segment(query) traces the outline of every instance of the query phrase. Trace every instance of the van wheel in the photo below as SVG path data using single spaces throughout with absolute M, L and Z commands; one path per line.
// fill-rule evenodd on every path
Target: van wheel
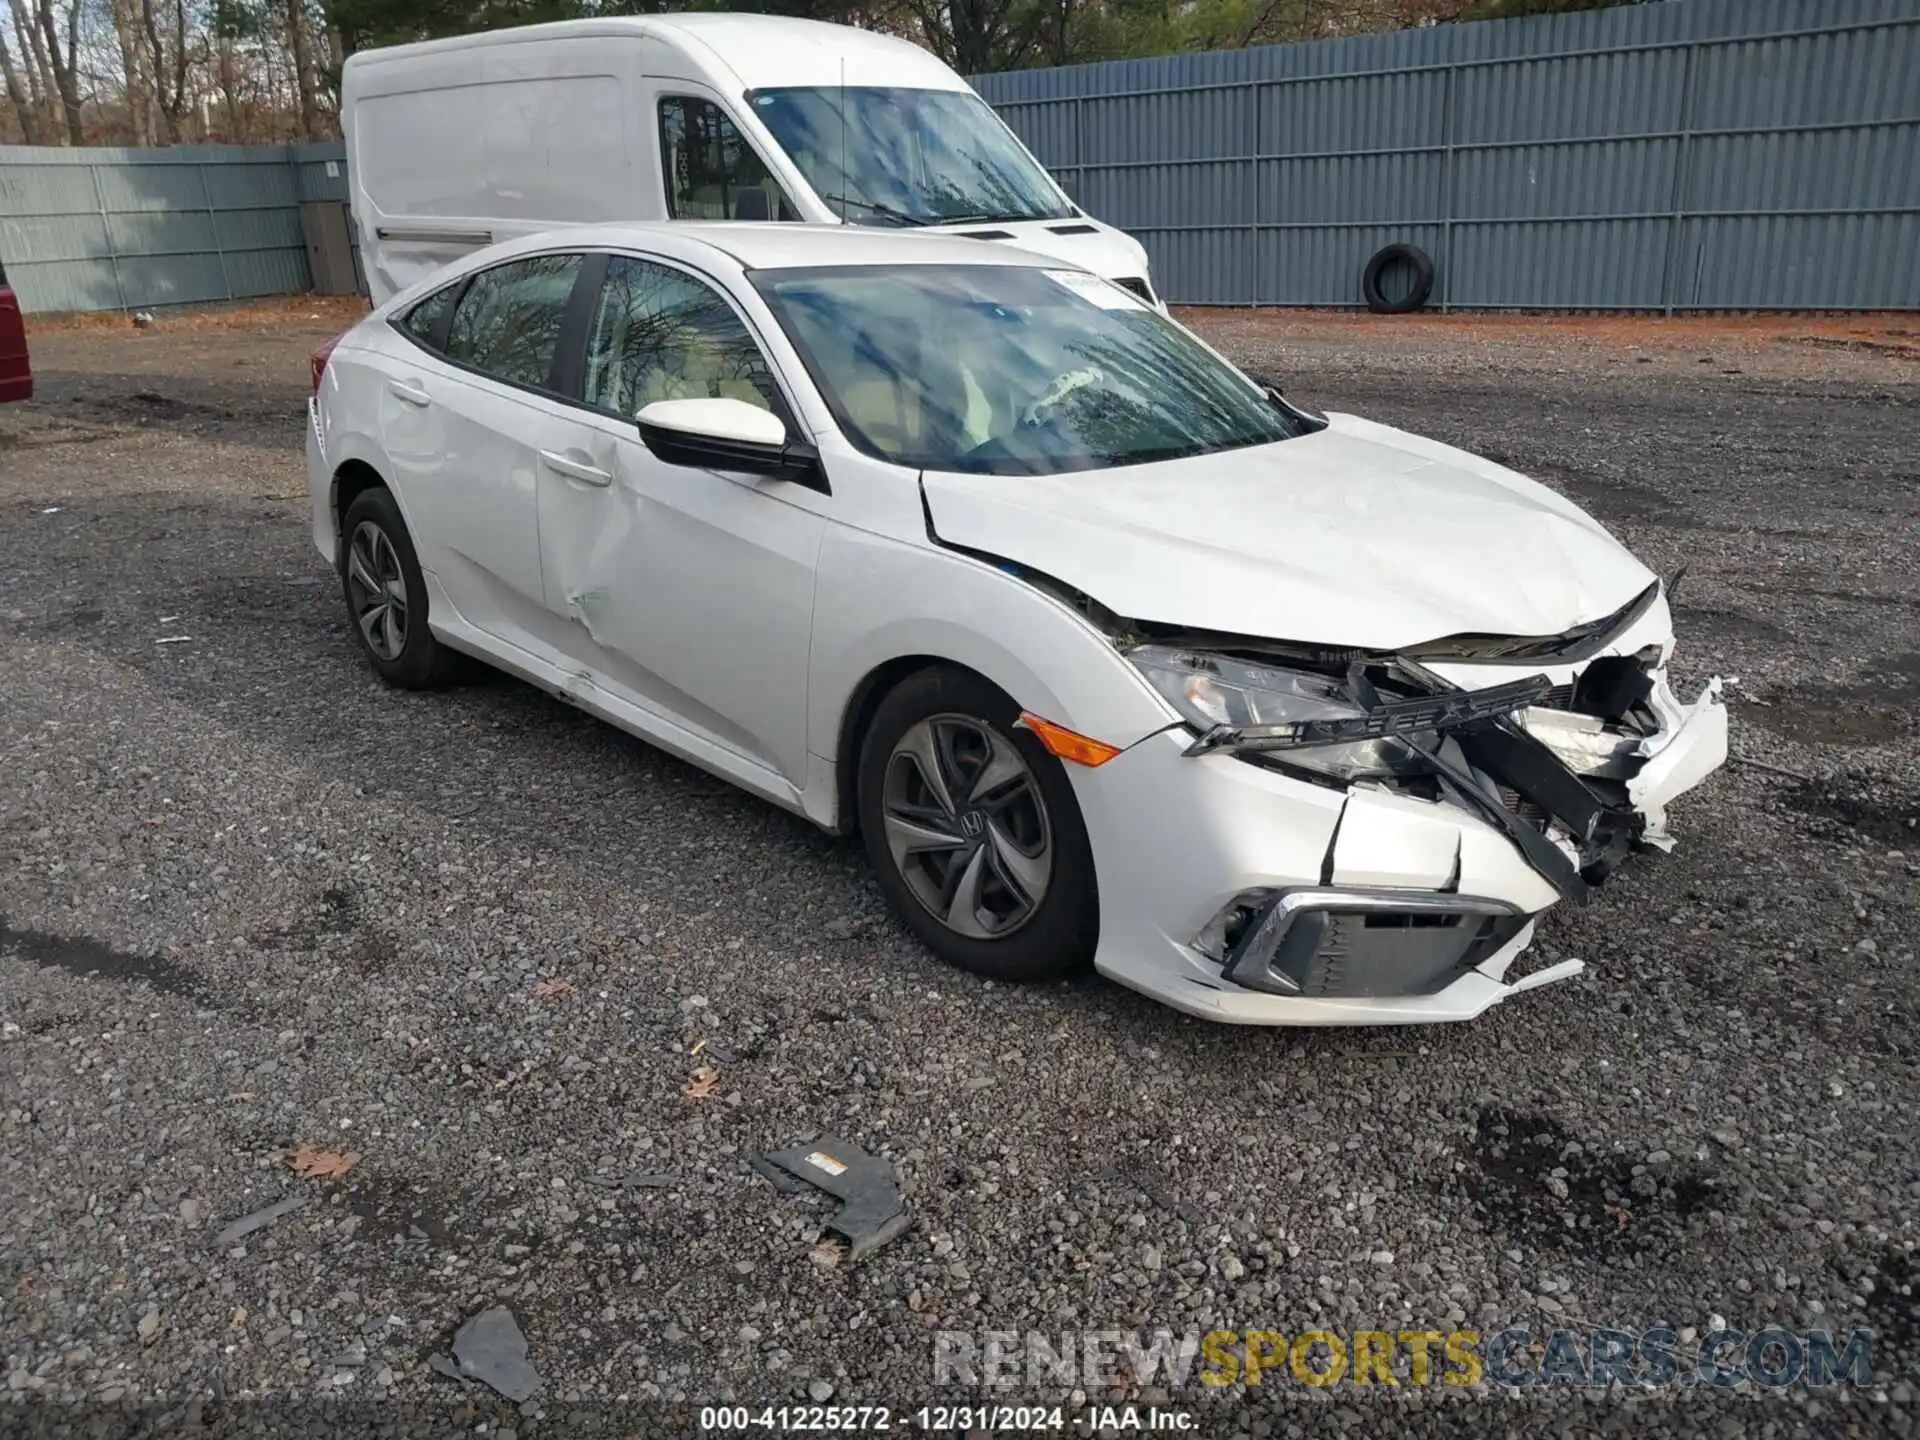
M 1089 841 L 1065 768 L 1025 729 L 1016 728 L 1019 706 L 981 676 L 941 665 L 916 672 L 887 695 L 876 711 L 861 748 L 857 778 L 859 819 L 870 861 L 897 914 L 943 959 L 982 976 L 1015 982 L 1052 979 L 1083 969 L 1092 960 L 1098 933 L 1097 891 Z
M 340 568 L 343 589 L 356 640 L 376 672 L 388 683 L 407 689 L 439 688 L 457 677 L 459 656 L 433 638 L 428 626 L 426 590 L 417 557 L 395 501 L 387 489 L 376 486 L 356 496 L 343 518 Z

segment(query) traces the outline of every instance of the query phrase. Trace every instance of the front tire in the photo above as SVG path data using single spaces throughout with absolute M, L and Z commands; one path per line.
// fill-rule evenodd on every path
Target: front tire
M 859 819 L 870 862 L 896 913 L 943 959 L 979 975 L 1009 981 L 1053 980 L 1090 964 L 1098 936 L 1097 890 L 1089 840 L 1065 768 L 1018 720 L 1019 706 L 982 677 L 953 667 L 936 666 L 913 673 L 882 700 L 864 737 L 857 769 Z
M 426 588 L 417 556 L 396 502 L 385 488 L 372 488 L 355 497 L 342 520 L 340 573 L 349 616 L 360 649 L 383 680 L 405 689 L 430 689 L 448 685 L 457 675 L 459 656 L 436 640 L 428 629 Z

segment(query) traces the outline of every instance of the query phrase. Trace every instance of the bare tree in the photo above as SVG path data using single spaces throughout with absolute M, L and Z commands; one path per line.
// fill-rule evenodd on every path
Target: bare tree
M 170 0 L 172 9 L 170 43 L 163 41 L 155 13 L 155 0 L 140 0 L 140 16 L 146 41 L 155 100 L 163 118 L 169 143 L 178 144 L 183 138 L 183 116 L 189 103 L 187 87 L 189 57 L 185 0 Z
M 318 78 L 309 23 L 303 0 L 285 0 L 285 19 L 298 97 L 301 138 L 316 138 L 325 133 L 318 102 Z
M 108 13 L 118 48 L 118 58 L 122 76 L 122 93 L 127 116 L 131 143 L 136 146 L 147 146 L 154 143 L 146 47 L 135 16 L 136 0 L 109 0 Z
M 57 143 L 50 112 L 54 90 L 51 70 L 47 62 L 44 44 L 32 14 L 27 8 L 26 0 L 8 0 L 14 23 L 14 33 L 20 44 L 29 100 L 35 115 L 35 129 L 41 134 L 43 143 Z
M 6 43 L 4 32 L 0 32 L 0 80 L 4 81 L 7 97 L 18 119 L 22 137 L 28 145 L 44 144 L 40 108 L 37 98 L 22 81 L 22 68 L 30 80 L 33 76 L 31 55 L 22 55 L 22 67 L 17 67 Z
M 50 72 L 63 114 L 69 145 L 84 145 L 82 102 L 77 64 L 81 11 L 78 0 L 69 0 L 63 21 L 56 0 L 35 0 L 34 21 L 44 48 L 44 60 Z

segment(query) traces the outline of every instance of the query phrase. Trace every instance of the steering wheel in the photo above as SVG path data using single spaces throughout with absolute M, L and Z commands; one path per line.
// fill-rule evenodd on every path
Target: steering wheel
M 1106 379 L 1103 371 L 1096 367 L 1087 367 L 1063 373 L 1050 382 L 1045 391 L 1024 408 L 1020 415 L 1020 424 L 1027 428 L 1036 428 L 1048 422 L 1061 401 L 1078 390 L 1103 385 Z

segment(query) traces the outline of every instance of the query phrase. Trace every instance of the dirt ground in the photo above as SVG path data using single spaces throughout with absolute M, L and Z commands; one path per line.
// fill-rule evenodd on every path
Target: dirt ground
M 933 1385 L 933 1332 L 1006 1330 L 1672 1327 L 1686 1356 L 1723 1329 L 1873 1330 L 1873 1381 L 1813 1391 L 1431 1387 L 1380 1387 L 1208 1387 L 1149 1376 L 1104 1396 L 1023 1383 L 1005 1401 L 1157 1400 L 1195 1413 L 1201 1435 L 1583 1433 L 1912 1435 L 1920 1383 L 1920 981 L 1920 321 L 1910 316 L 1701 320 L 1193 312 L 1213 343 L 1302 400 L 1425 432 L 1531 473 L 1586 506 L 1677 587 L 1678 666 L 1688 685 L 1729 676 L 1735 760 L 1675 810 L 1679 847 L 1618 874 L 1587 909 L 1552 913 L 1540 949 L 1589 962 L 1579 980 L 1516 998 L 1470 1025 L 1411 1032 L 1268 1032 L 1207 1028 L 1096 980 L 1010 991 L 941 967 L 886 913 L 858 851 L 506 678 L 425 697 L 384 690 L 355 655 L 336 586 L 308 540 L 302 428 L 310 348 L 354 319 L 355 305 L 297 300 L 233 313 L 34 325 L 37 400 L 0 410 L 0 1339 L 10 1417 L 47 1424 L 55 1405 L 207 1411 L 318 1432 L 327 1398 L 451 1433 L 692 1432 L 699 1402 L 918 1404 L 986 1395 Z M 746 1158 L 829 1130 L 896 1161 L 914 1219 L 909 1233 L 857 1264 L 810 1259 L 826 1211 L 749 1173 Z M 545 1387 L 520 1407 L 433 1370 L 460 1321 L 495 1302 L 513 1310 Z M 215 1249 L 220 1226 L 282 1200 L 305 1206 Z M 334 1179 L 289 1168 L 299 1149 L 358 1157 Z

